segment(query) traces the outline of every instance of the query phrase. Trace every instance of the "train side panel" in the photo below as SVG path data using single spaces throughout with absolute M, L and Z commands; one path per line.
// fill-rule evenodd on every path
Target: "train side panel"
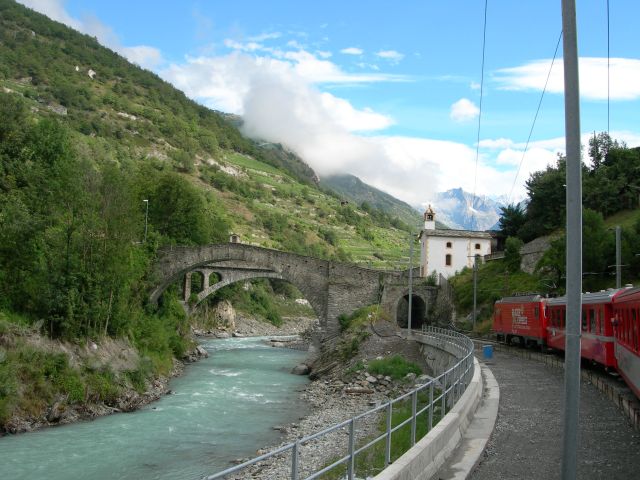
M 615 353 L 619 372 L 638 398 L 640 398 L 640 289 L 636 288 L 625 292 L 618 297 L 614 302 L 613 311 L 614 311 Z
M 533 343 L 544 344 L 546 339 L 546 324 L 544 314 L 544 304 L 538 295 L 534 297 L 509 297 L 496 302 L 494 309 L 494 330 L 496 334 L 505 339 L 509 339 L 512 337 L 522 337 L 526 342 Z

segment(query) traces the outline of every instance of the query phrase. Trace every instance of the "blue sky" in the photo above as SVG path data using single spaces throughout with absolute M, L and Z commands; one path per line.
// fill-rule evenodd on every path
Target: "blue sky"
M 560 0 L 515 1 L 489 0 L 479 156 L 476 169 L 476 146 L 480 92 L 484 0 L 412 1 L 393 2 L 385 1 L 221 1 L 21 0 L 25 4 L 79 30 L 96 36 L 101 42 L 174 84 L 189 96 L 210 107 L 244 115 L 247 134 L 289 145 L 322 175 L 346 171 L 416 206 L 430 201 L 434 192 L 457 187 L 480 194 L 522 197 L 524 182 L 532 171 L 542 169 L 564 150 L 564 122 L 562 88 L 562 45 L 557 57 L 527 155 L 522 155 L 561 28 Z M 640 3 L 636 0 L 610 0 L 610 133 L 631 146 L 640 145 L 640 52 L 635 24 L 640 16 Z M 606 0 L 577 0 L 581 78 L 581 123 L 585 145 L 590 132 L 607 130 L 607 39 Z

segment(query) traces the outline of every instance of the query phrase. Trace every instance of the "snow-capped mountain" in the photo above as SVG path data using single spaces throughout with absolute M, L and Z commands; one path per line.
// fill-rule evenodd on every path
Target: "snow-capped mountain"
M 437 193 L 436 197 L 427 202 L 431 204 L 436 214 L 436 219 L 455 229 L 476 230 L 480 231 L 494 229 L 499 229 L 500 208 L 506 204 L 505 198 L 491 198 L 487 196 L 476 196 L 474 201 L 474 195 L 459 188 L 446 191 Z M 423 212 L 425 207 L 420 207 Z

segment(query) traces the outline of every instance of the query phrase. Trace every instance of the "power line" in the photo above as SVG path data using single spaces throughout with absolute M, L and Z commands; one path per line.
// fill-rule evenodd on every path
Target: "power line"
M 607 15 L 607 133 L 609 136 L 610 130 L 610 35 L 609 4 L 609 0 L 606 1 Z
M 552 61 L 548 72 L 543 90 L 541 95 L 539 101 L 537 108 L 527 140 L 512 186 L 510 192 L 507 203 L 510 204 L 513 191 L 523 163 L 526 154 L 528 150 L 528 148 L 537 119 L 548 84 L 553 66 L 558 52 L 559 47 L 562 37 L 562 30 L 561 30 L 555 49 Z
M 474 185 L 472 201 L 472 215 L 475 219 L 475 205 L 477 181 L 477 176 L 479 152 L 479 147 L 481 126 L 483 95 L 484 74 L 485 62 L 486 38 L 487 16 L 488 0 L 485 0 L 483 34 L 482 60 L 481 69 L 480 97 L 479 104 L 478 126 L 477 131 L 476 152 L 474 178 Z

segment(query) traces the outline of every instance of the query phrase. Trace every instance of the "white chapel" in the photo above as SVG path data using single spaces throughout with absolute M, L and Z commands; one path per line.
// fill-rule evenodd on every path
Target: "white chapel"
M 435 213 L 430 204 L 424 214 L 424 226 L 419 237 L 421 244 L 420 276 L 425 277 L 434 271 L 448 278 L 465 267 L 473 268 L 474 256 L 479 255 L 481 260 L 484 255 L 491 254 L 492 235 L 488 232 L 446 229 L 436 229 Z

